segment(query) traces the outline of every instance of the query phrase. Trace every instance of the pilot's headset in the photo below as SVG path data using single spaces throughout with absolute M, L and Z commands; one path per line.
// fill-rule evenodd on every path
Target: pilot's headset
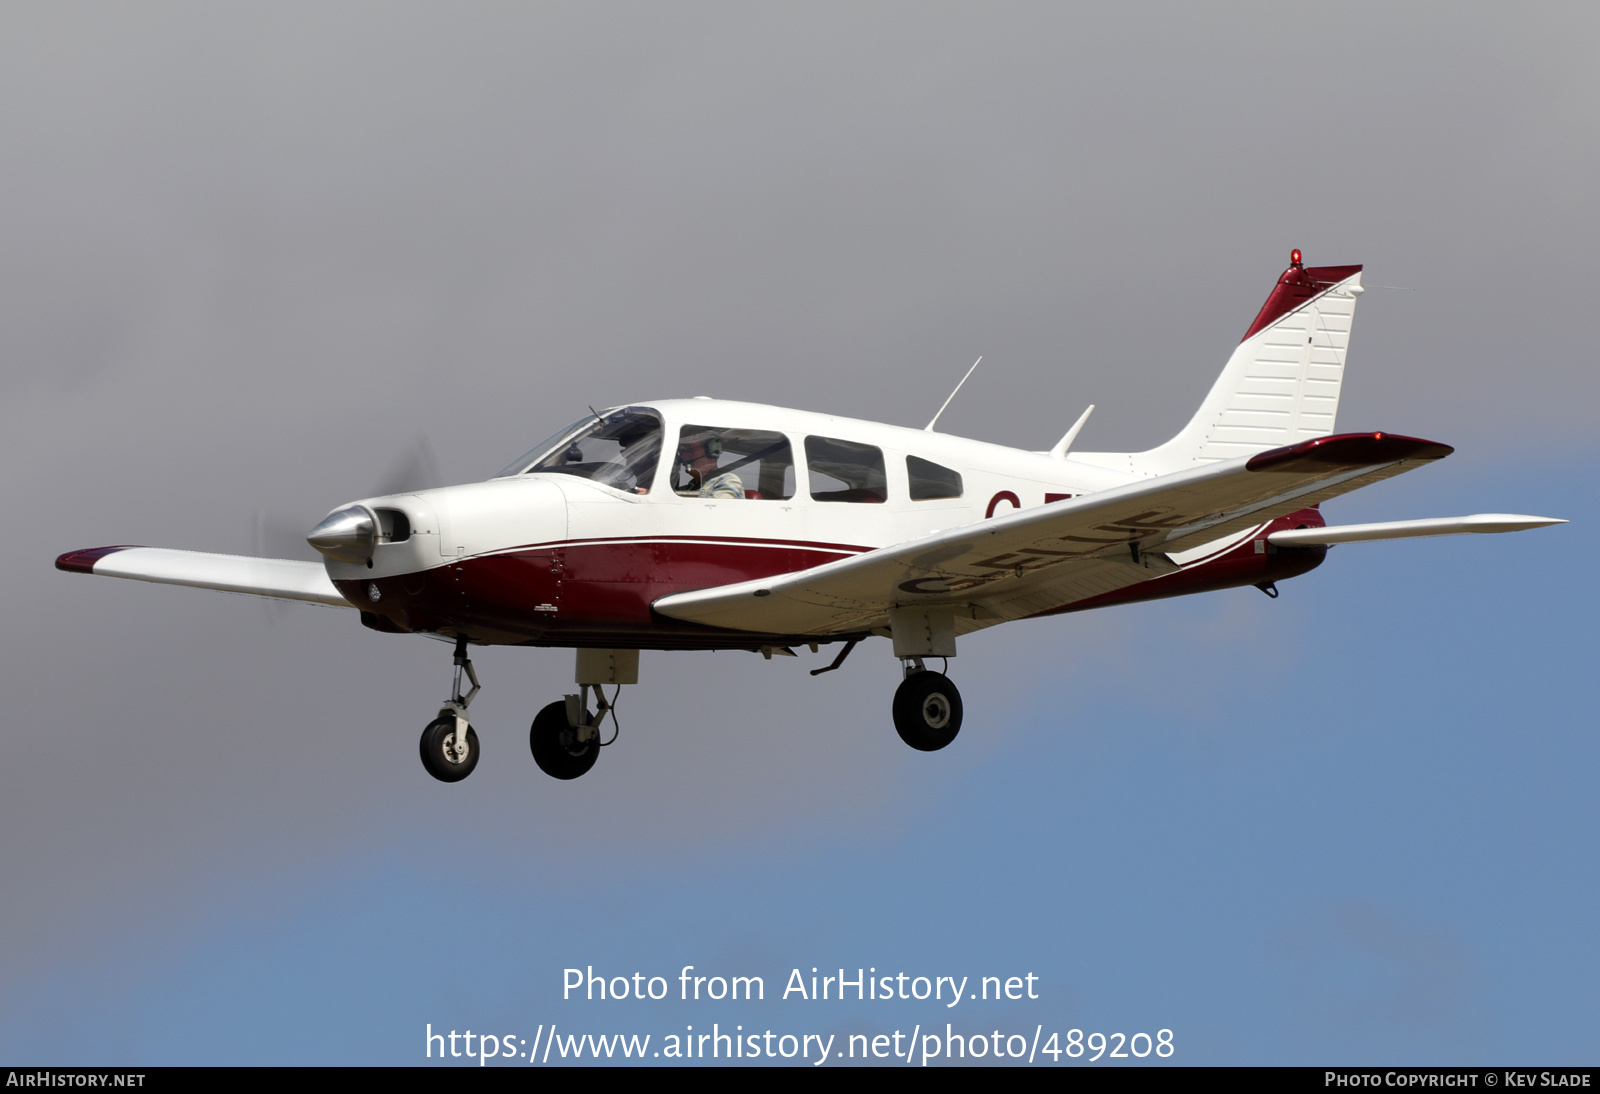
M 686 485 L 695 485 L 698 481 L 698 474 L 692 466 L 690 461 L 683 458 L 684 450 L 695 447 L 702 447 L 708 457 L 719 460 L 724 451 L 723 441 L 719 434 L 710 433 L 693 436 L 680 446 L 679 470 L 683 481 Z

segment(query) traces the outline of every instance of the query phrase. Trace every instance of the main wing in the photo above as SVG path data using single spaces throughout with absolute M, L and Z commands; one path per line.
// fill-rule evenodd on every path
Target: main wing
M 353 607 L 337 590 L 319 562 L 239 556 L 137 546 L 113 546 L 78 550 L 64 554 L 55 561 L 59 570 L 119 577 L 345 607 Z
M 1166 555 L 1198 547 L 1448 455 L 1452 447 L 1415 438 L 1372 433 L 1330 436 L 1175 473 L 1003 516 L 779 577 L 671 595 L 654 603 L 656 611 L 677 619 L 739 630 L 816 635 L 857 632 L 886 625 L 891 607 L 955 608 L 957 634 L 1034 615 L 1157 577 L 1177 567 Z

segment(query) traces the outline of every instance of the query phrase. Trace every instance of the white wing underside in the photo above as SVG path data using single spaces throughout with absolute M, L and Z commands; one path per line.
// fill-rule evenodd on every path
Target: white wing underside
M 146 547 L 126 547 L 113 550 L 83 568 L 94 574 L 344 607 L 352 606 L 336 589 L 320 562 L 261 558 Z
M 1366 457 L 1338 459 L 1329 451 L 1268 461 L 1253 471 L 1246 466 L 1265 457 L 1240 457 L 1000 517 L 789 575 L 663 597 L 653 607 L 672 618 L 732 629 L 793 634 L 841 634 L 884 627 L 894 607 L 954 607 L 957 634 L 1053 610 L 1172 572 L 1177 567 L 1167 556 L 1215 543 L 1284 515 L 1413 468 L 1450 452 L 1446 446 L 1359 434 Z M 1347 438 L 1331 438 L 1323 444 L 1337 446 Z

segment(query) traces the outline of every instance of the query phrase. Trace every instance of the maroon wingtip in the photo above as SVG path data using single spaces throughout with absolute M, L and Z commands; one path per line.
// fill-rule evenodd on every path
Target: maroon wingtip
M 65 572 L 92 573 L 95 563 L 108 555 L 124 550 L 130 549 L 138 545 L 118 545 L 77 550 L 60 555 L 55 562 L 56 568 Z
M 1360 467 L 1404 460 L 1431 460 L 1443 458 L 1454 451 L 1452 446 L 1416 438 L 1380 432 L 1331 435 L 1261 452 L 1250 458 L 1246 466 L 1249 471 L 1296 470 L 1308 464 Z
M 1284 271 L 1259 313 L 1241 341 L 1248 339 L 1286 314 L 1325 292 L 1335 284 L 1357 274 L 1363 269 L 1362 265 L 1323 267 L 1304 267 L 1292 258 L 1291 266 Z

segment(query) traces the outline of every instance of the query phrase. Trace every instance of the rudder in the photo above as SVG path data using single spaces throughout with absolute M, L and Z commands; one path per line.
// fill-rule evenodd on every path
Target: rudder
M 1238 457 L 1333 433 L 1356 300 L 1363 290 L 1360 283 L 1362 266 L 1305 267 L 1298 250 L 1191 421 L 1167 443 L 1145 452 L 1125 454 L 1130 471 L 1159 475 L 1191 466 Z M 1108 453 L 1091 462 L 1111 462 Z

